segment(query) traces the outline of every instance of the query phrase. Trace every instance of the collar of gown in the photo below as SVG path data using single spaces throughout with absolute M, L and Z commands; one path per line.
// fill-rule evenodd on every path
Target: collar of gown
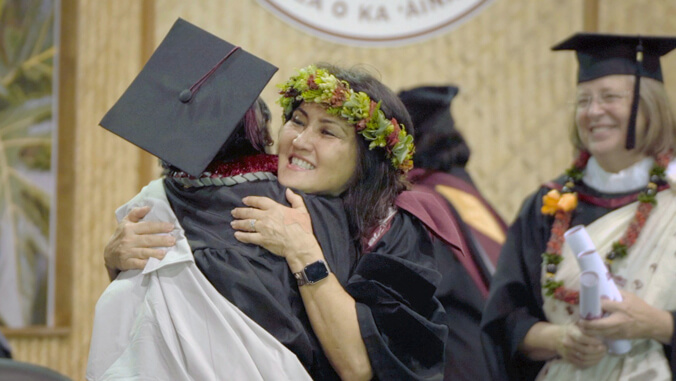
M 606 172 L 598 163 L 596 159 L 592 156 L 588 161 L 583 178 L 583 182 L 590 187 L 598 191 L 605 193 L 624 193 L 641 190 L 648 184 L 650 175 L 649 174 L 655 160 L 650 157 L 644 159 L 631 166 L 624 169 L 617 173 Z M 667 169 L 667 180 L 673 188 L 676 183 L 676 159 L 671 161 Z

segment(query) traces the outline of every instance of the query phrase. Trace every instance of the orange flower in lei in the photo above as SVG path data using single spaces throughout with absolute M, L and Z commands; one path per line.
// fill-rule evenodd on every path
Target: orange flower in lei
M 577 193 L 565 193 L 561 194 L 558 190 L 552 188 L 543 198 L 543 205 L 540 211 L 544 214 L 555 215 L 558 211 L 569 212 L 573 210 L 577 207 Z
M 576 194 L 572 192 L 576 182 L 580 181 L 590 155 L 583 150 L 570 169 L 566 171 L 568 178 L 560 194 L 557 190 L 551 190 L 543 199 L 542 213 L 555 216 L 546 250 L 542 255 L 546 272 L 546 280 L 543 286 L 547 295 L 570 304 L 579 304 L 579 291 L 565 288 L 563 281 L 555 281 L 555 275 L 559 265 L 563 259 L 561 252 L 564 241 L 564 233 L 568 230 L 574 209 L 578 206 Z M 611 251 L 606 255 L 605 262 L 612 274 L 611 266 L 614 260 L 626 257 L 628 251 L 635 243 L 656 203 L 656 195 L 659 183 L 665 183 L 665 172 L 672 156 L 670 151 L 656 156 L 654 167 L 651 171 L 649 185 L 638 195 L 639 205 L 629 226 L 621 238 L 613 243 Z

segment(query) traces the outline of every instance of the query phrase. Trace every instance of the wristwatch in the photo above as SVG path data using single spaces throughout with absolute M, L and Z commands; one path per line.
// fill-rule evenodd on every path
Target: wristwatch
M 301 271 L 293 274 L 297 281 L 298 286 L 301 286 L 314 284 L 328 277 L 330 270 L 328 266 L 324 260 L 319 260 L 312 263 L 306 265 L 304 269 Z

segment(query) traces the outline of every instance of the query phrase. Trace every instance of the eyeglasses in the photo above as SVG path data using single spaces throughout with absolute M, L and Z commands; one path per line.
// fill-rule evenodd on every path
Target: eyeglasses
M 591 106 L 595 98 L 598 106 L 615 106 L 619 104 L 622 100 L 631 96 L 632 92 L 630 91 L 615 92 L 611 91 L 606 91 L 596 95 L 590 94 L 582 94 L 578 95 L 575 101 L 575 105 L 578 110 L 586 110 Z

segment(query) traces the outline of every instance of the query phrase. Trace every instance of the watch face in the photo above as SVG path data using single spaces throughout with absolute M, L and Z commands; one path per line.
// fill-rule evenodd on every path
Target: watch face
M 330 274 L 326 265 L 323 261 L 318 261 L 313 263 L 306 266 L 304 271 L 308 281 L 311 282 L 316 282 L 325 278 Z

